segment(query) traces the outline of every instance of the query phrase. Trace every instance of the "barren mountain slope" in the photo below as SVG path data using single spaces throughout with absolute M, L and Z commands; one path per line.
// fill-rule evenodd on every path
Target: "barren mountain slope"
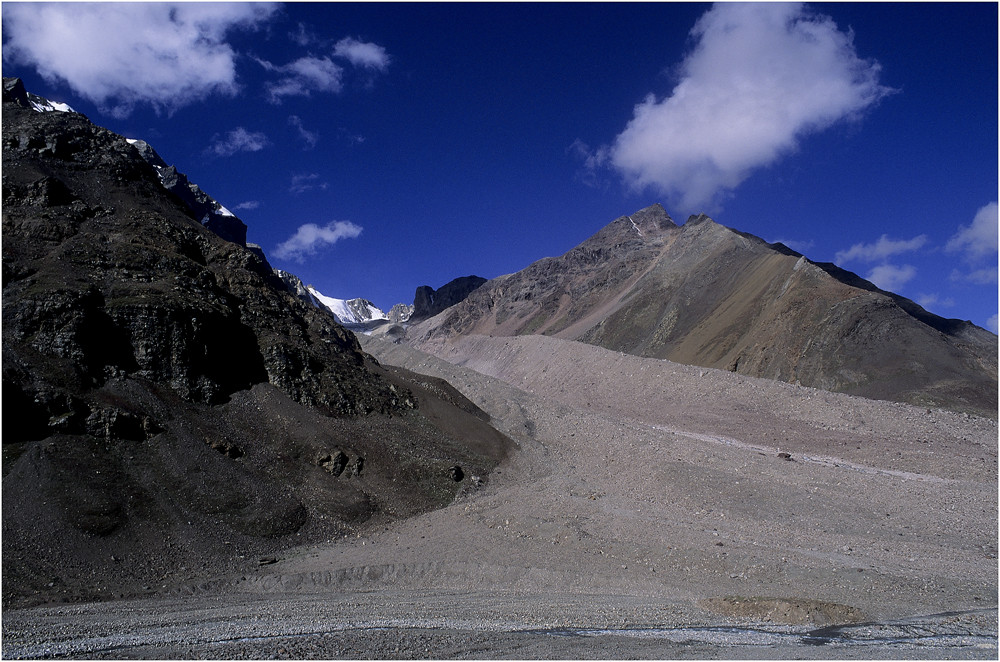
M 379 366 L 331 316 L 291 295 L 258 253 L 206 230 L 181 199 L 164 189 L 152 166 L 122 137 L 95 126 L 79 113 L 37 112 L 21 104 L 17 81 L 5 81 L 3 130 L 3 603 L 106 597 L 154 592 L 182 580 L 256 565 L 261 557 L 307 539 L 322 539 L 445 504 L 465 485 L 453 469 L 484 476 L 504 455 L 510 443 L 490 426 L 485 415 L 444 383 Z
M 4 656 L 39 653 L 131 657 L 265 657 L 275 654 L 303 658 L 764 658 L 996 658 L 997 429 L 994 420 L 871 400 L 623 354 L 580 343 L 533 336 L 518 338 L 470 338 L 450 347 L 449 359 L 478 367 L 498 379 L 391 342 L 363 337 L 362 345 L 384 363 L 447 379 L 519 444 L 480 488 L 465 490 L 446 508 L 375 528 L 359 536 L 287 551 L 272 565 L 190 588 L 169 599 L 63 609 L 6 610 L 4 621 Z
M 704 216 L 694 217 L 678 228 L 658 204 L 616 220 L 562 257 L 542 259 L 522 271 L 490 280 L 461 303 L 409 330 L 414 345 L 464 334 L 512 335 L 541 334 L 582 341 L 640 356 L 654 357 L 871 397 L 997 415 L 997 337 L 968 322 L 943 319 L 830 264 L 816 264 L 788 249 L 724 227 Z

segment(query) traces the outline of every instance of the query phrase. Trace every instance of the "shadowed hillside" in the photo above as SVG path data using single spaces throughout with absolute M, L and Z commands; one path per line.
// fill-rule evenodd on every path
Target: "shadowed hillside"
M 201 224 L 184 201 L 165 189 L 153 167 L 122 137 L 98 127 L 78 113 L 33 111 L 18 80 L 5 79 L 3 126 L 3 535 L 4 601 L 89 598 L 154 591 L 176 583 L 256 566 L 262 556 L 293 544 L 345 535 L 369 525 L 447 505 L 460 490 L 475 489 L 507 451 L 510 442 L 488 424 L 488 417 L 446 383 L 377 364 L 330 315 L 292 295 L 259 252 L 220 237 Z

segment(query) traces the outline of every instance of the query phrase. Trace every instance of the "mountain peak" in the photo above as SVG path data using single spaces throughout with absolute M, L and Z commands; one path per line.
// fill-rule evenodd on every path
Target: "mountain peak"
M 20 78 L 6 76 L 3 80 L 3 100 L 15 103 L 23 107 L 29 108 L 39 112 L 77 112 L 67 104 L 55 102 L 40 96 L 27 92 Z
M 703 213 L 694 215 L 690 215 L 685 224 L 687 226 L 693 226 L 708 222 L 709 223 L 714 223 L 715 221 L 707 215 Z
M 560 257 L 541 259 L 518 272 L 492 280 L 464 302 L 416 326 L 411 336 L 417 344 L 448 341 L 457 335 L 554 335 L 640 356 L 652 357 L 871 397 L 940 406 L 979 413 L 996 411 L 996 337 L 960 322 L 940 319 L 904 298 L 883 291 L 852 274 L 812 263 L 799 254 L 716 222 L 704 214 L 693 215 L 678 228 L 659 204 L 618 218 Z
M 631 225 L 634 232 L 643 237 L 650 235 L 657 236 L 666 230 L 676 229 L 677 226 L 664 208 L 659 202 L 632 213 L 624 217 Z

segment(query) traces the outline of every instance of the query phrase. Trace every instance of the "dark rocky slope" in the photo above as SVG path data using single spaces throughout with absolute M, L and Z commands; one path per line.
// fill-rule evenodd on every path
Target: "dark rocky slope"
M 485 283 L 487 279 L 473 275 L 453 279 L 436 290 L 428 285 L 420 286 L 416 289 L 411 313 L 407 320 L 412 323 L 431 317 L 464 300 L 476 289 Z
M 96 126 L 79 113 L 37 112 L 24 104 L 16 81 L 5 80 L 3 119 L 3 603 L 100 597 L 155 591 L 256 565 L 260 559 L 292 544 L 332 538 L 449 503 L 460 490 L 474 489 L 507 452 L 510 442 L 488 424 L 487 417 L 446 383 L 379 366 L 331 316 L 292 295 L 258 252 L 210 232 L 185 201 L 165 189 L 152 165 L 126 139 Z
M 461 303 L 410 330 L 410 339 L 428 347 L 453 335 L 474 333 L 497 335 L 543 334 L 586 342 L 640 356 L 660 358 L 869 397 L 957 409 L 997 417 L 997 336 L 969 322 L 941 318 L 832 264 L 816 264 L 788 248 L 721 226 L 705 216 L 693 217 L 678 227 L 659 204 L 617 219 L 563 256 L 539 260 L 522 271 L 490 280 Z

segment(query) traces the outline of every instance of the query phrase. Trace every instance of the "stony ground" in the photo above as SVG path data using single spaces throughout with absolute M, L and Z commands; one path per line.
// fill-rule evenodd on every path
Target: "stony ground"
M 654 360 L 543 337 L 501 338 L 471 337 L 426 348 L 454 363 L 374 338 L 364 343 L 380 361 L 447 378 L 520 446 L 485 482 L 472 477 L 450 507 L 379 528 L 359 537 L 297 549 L 255 572 L 225 577 L 148 600 L 4 611 L 2 656 L 293 658 L 997 658 L 997 426 L 993 420 L 857 398 Z

